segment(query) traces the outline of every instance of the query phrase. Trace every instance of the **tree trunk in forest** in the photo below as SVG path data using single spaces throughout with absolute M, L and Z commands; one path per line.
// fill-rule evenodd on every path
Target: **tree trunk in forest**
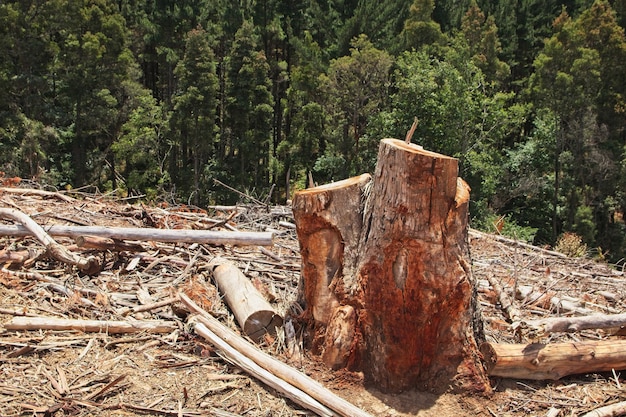
M 330 367 L 363 370 L 367 382 L 377 385 L 382 391 L 393 392 L 416 388 L 441 392 L 451 388 L 474 391 L 488 391 L 489 387 L 475 339 L 475 292 L 471 273 L 467 235 L 469 188 L 458 176 L 458 163 L 456 159 L 423 150 L 418 146 L 393 139 L 383 139 L 380 145 L 377 165 L 373 179 L 367 174 L 295 193 L 293 208 L 301 250 L 305 315 L 314 321 L 312 347 Z

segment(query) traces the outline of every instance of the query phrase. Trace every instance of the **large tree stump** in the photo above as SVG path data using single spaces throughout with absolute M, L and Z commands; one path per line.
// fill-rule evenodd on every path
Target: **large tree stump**
M 336 369 L 345 367 L 363 371 L 367 381 L 389 393 L 415 388 L 442 392 L 452 387 L 475 391 L 488 391 L 489 387 L 475 339 L 475 291 L 471 274 L 467 234 L 469 187 L 458 176 L 458 163 L 456 159 L 424 150 L 417 146 L 393 139 L 383 139 L 380 145 L 376 170 L 372 179 L 366 175 L 299 192 L 294 196 L 293 209 L 301 248 L 305 311 L 314 324 L 312 345 L 328 365 Z

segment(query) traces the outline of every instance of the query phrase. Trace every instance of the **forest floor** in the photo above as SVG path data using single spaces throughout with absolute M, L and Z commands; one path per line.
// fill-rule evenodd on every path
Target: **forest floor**
M 77 245 L 72 239 L 58 237 L 57 241 L 74 252 L 98 257 L 103 265 L 101 272 L 87 276 L 46 256 L 41 245 L 34 237 L 0 236 L 0 391 L 0 416 L 250 416 L 291 416 L 314 415 L 226 361 L 209 343 L 188 331 L 176 302 L 168 303 L 180 290 L 204 296 L 204 308 L 234 331 L 240 331 L 213 284 L 207 264 L 218 255 L 233 262 L 262 290 L 268 294 L 275 309 L 286 318 L 299 314 L 296 301 L 300 276 L 299 248 L 290 207 L 239 205 L 235 207 L 213 207 L 205 211 L 182 206 L 143 206 L 104 195 L 42 193 L 26 188 L 0 188 L 0 207 L 20 210 L 45 228 L 51 225 L 89 225 L 145 228 L 274 231 L 274 245 L 269 247 L 135 241 L 133 248 L 96 250 Z M 524 319 L 576 315 L 591 312 L 616 313 L 625 312 L 626 282 L 624 271 L 587 258 L 574 258 L 470 230 L 471 257 L 487 341 L 509 343 L 597 340 L 620 337 L 608 331 L 590 330 L 546 335 L 515 335 L 490 283 L 497 282 L 512 297 L 514 287 L 523 295 L 531 289 L 544 295 L 541 299 L 518 296 L 513 303 Z M 304 350 L 301 356 L 288 355 L 284 337 L 279 336 L 265 339 L 259 348 L 315 379 L 341 397 L 374 416 L 575 416 L 626 399 L 620 371 L 564 377 L 557 381 L 536 381 L 492 378 L 493 395 L 434 394 L 414 391 L 391 395 L 363 385 L 361 374 L 330 371 Z M 74 319 L 139 321 L 162 320 L 176 323 L 177 329 L 168 333 L 107 334 L 60 330 L 10 330 L 5 327 L 18 317 L 44 317 Z M 166 299 L 166 305 L 140 312 L 142 306 L 152 306 Z M 0 226 L 13 224 L 3 219 Z

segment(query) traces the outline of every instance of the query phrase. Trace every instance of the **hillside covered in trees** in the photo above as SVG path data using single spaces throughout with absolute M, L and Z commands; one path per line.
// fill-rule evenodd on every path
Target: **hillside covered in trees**
M 473 227 L 489 229 L 497 219 L 506 233 L 541 244 L 555 244 L 565 232 L 579 236 L 590 251 L 615 263 L 626 257 L 626 131 L 626 36 L 626 1 L 555 1 L 401 0 L 390 2 L 367 0 L 247 0 L 22 0 L 0 2 L 0 169 L 7 176 L 18 176 L 59 188 L 95 187 L 153 200 L 163 199 L 201 205 L 238 198 L 214 179 L 257 196 L 282 202 L 304 186 L 309 173 L 319 184 L 371 171 L 381 137 L 403 138 L 416 116 L 420 120 L 413 139 L 427 149 L 459 158 L 461 174 L 472 187 L 471 217 Z

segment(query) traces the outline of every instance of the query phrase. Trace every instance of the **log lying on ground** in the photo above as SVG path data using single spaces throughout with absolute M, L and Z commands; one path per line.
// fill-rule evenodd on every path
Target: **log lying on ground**
M 14 226 L 25 231 L 30 235 L 33 235 L 43 244 L 50 255 L 57 260 L 77 267 L 84 272 L 88 274 L 93 274 L 100 270 L 100 263 L 98 259 L 92 256 L 86 258 L 71 252 L 57 242 L 40 226 L 26 214 L 14 209 L 4 208 L 0 208 L 0 218 L 9 219 L 20 223 L 24 226 Z
M 306 315 L 315 323 L 313 349 L 321 352 L 326 363 L 333 368 L 345 367 L 363 371 L 366 381 L 384 391 L 393 392 L 416 388 L 442 392 L 451 388 L 473 391 L 490 391 L 474 337 L 479 321 L 475 311 L 476 293 L 471 273 L 467 231 L 469 188 L 458 176 L 458 160 L 428 151 L 418 146 L 393 139 L 383 139 L 380 144 L 376 169 L 372 179 L 365 175 L 295 193 L 293 209 L 301 251 Z
M 604 315 L 606 314 L 597 314 L 593 315 L 580 317 L 558 317 L 527 321 L 523 322 L 528 328 L 538 330 L 545 333 L 562 332 L 574 332 L 587 329 L 597 329 L 618 328 L 626 326 L 626 314 Z
M 246 245 L 269 246 L 273 245 L 273 234 L 269 232 L 236 232 L 178 229 L 134 228 L 91 226 L 70 226 L 55 225 L 46 228 L 47 233 L 52 236 L 76 237 L 87 235 L 123 240 L 199 243 L 219 245 Z M 0 236 L 26 236 L 34 234 L 24 227 L 0 225 Z
M 626 340 L 603 340 L 601 341 L 592 341 L 546 344 L 511 344 L 483 343 L 480 348 L 484 358 L 489 376 L 536 380 L 557 380 L 567 375 L 582 374 L 592 372 L 601 372 L 626 369 Z
M 273 308 L 237 266 L 231 262 L 221 258 L 215 258 L 208 264 L 211 270 L 218 289 L 223 295 L 225 300 L 245 334 L 255 341 L 259 341 L 266 333 L 275 335 L 278 328 L 282 326 L 283 319 Z
M 154 321 L 113 321 L 93 320 L 63 319 L 48 317 L 29 317 L 17 316 L 3 326 L 9 330 L 72 330 L 86 332 L 101 332 L 110 334 L 147 332 L 154 333 L 168 333 L 178 328 L 174 322 Z
M 194 313 L 198 315 L 197 319 L 208 329 L 242 355 L 249 359 L 273 375 L 305 393 L 335 413 L 347 417 L 369 417 L 369 414 L 331 392 L 316 381 L 265 353 L 259 350 L 253 345 L 237 335 L 195 304 L 187 295 L 180 292 L 179 296 L 182 302 Z M 288 397 L 302 405 L 298 398 Z M 284 394 L 289 396 L 289 392 L 281 391 Z M 327 415 L 325 412 L 320 415 Z M 261 377 L 254 374 L 255 377 Z

